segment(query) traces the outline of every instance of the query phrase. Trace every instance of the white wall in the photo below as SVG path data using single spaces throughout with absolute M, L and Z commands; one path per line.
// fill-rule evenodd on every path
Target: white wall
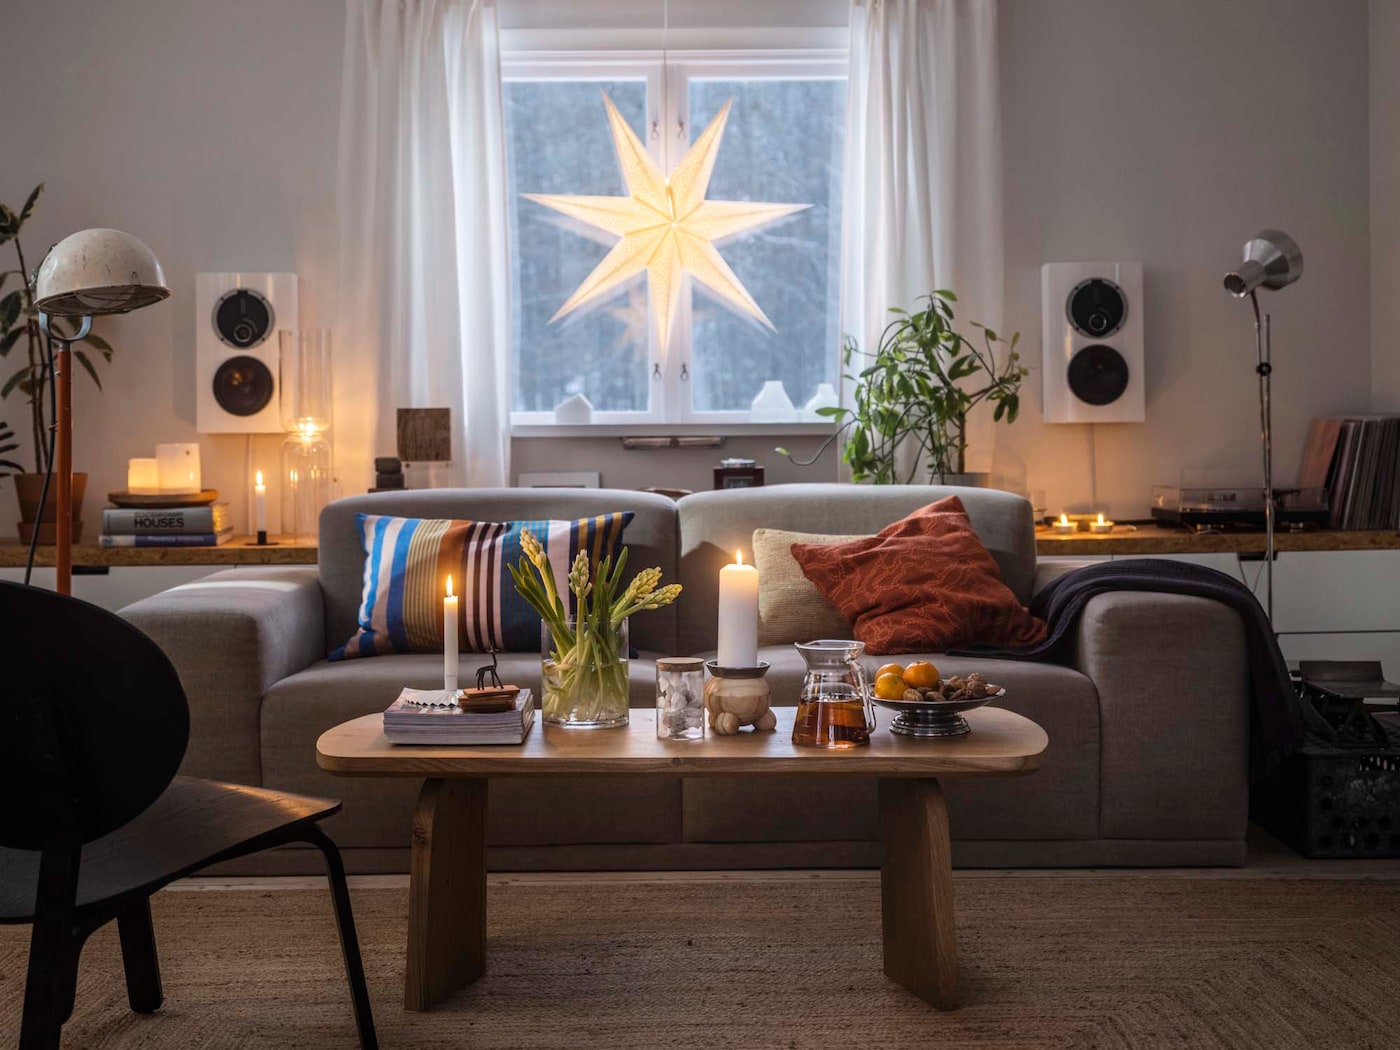
M 1005 329 L 1020 329 L 1031 358 L 1039 356 L 1039 267 L 1042 261 L 1104 256 L 1142 258 L 1147 265 L 1148 424 L 1097 428 L 1097 504 L 1118 516 L 1141 516 L 1152 484 L 1194 479 L 1254 479 L 1256 427 L 1248 309 L 1225 298 L 1218 281 L 1248 235 L 1271 223 L 1297 236 L 1308 258 L 1302 282 L 1269 299 L 1276 321 L 1279 474 L 1292 476 L 1308 417 L 1369 404 L 1367 9 L 1366 0 L 1172 0 L 1003 0 L 1008 262 Z M 301 275 L 303 324 L 328 323 L 333 306 L 334 170 L 343 22 L 343 0 L 129 0 L 120 4 L 49 0 L 6 6 L 5 33 L 12 46 L 0 68 L 0 96 L 9 100 L 0 199 L 17 205 L 35 181 L 48 180 L 48 196 L 26 239 L 32 255 L 72 229 L 102 223 L 146 238 L 165 263 L 175 296 L 169 303 L 102 324 L 119 353 L 100 396 L 79 377 L 77 459 L 98 495 L 123 484 L 124 461 L 161 441 L 193 439 L 193 273 L 202 270 L 295 268 Z M 1023 419 L 1000 435 L 997 476 L 1008 485 L 1047 490 L 1052 507 L 1093 503 L 1087 427 L 1047 427 L 1038 422 L 1039 376 L 1032 376 Z M 567 442 L 557 454 L 539 439 L 516 442 L 516 469 L 599 468 L 606 483 L 705 488 L 714 455 L 624 452 L 615 438 Z M 242 509 L 247 479 L 243 438 L 205 437 L 206 478 Z M 810 440 L 745 441 L 731 442 L 724 455 L 752 448 L 780 480 L 771 444 L 810 449 Z M 535 25 L 545 1 L 504 0 L 506 24 Z M 748 24 L 771 25 L 797 16 L 794 2 L 772 9 L 754 2 Z M 1370 86 L 1381 91 L 1394 159 L 1394 69 Z M 1377 0 L 1371 16 L 1395 40 L 1394 0 Z M 696 25 L 704 6 L 676 4 L 672 25 Z M 279 441 L 255 441 L 258 465 L 276 466 Z M 0 406 L 0 415 L 26 434 L 21 405 L 14 397 Z M 0 494 L 0 534 L 13 534 L 13 497 Z M 829 456 L 803 478 L 835 477 Z M 1397 309 L 1394 292 L 1377 296 L 1378 309 Z M 1387 366 L 1378 323 L 1377 372 Z M 369 480 L 346 478 L 347 492 Z
M 73 230 L 96 225 L 123 228 L 146 240 L 162 260 L 173 294 L 169 302 L 123 317 L 99 319 L 98 328 L 118 350 L 112 366 L 101 368 L 105 392 L 100 394 L 81 372 L 75 382 L 75 466 L 91 473 L 87 517 L 93 519 L 106 491 L 124 487 L 127 457 L 153 454 L 155 442 L 194 440 L 194 272 L 227 270 L 296 270 L 301 276 L 301 322 L 307 326 L 328 322 L 333 295 L 335 153 L 344 11 L 342 0 L 141 0 L 107 5 L 79 0 L 5 4 L 6 57 L 0 65 L 0 97 L 6 98 L 4 151 L 0 156 L 0 200 L 16 207 L 36 182 L 47 182 L 46 193 L 23 238 L 32 266 L 50 244 Z M 247 499 L 246 438 L 222 436 L 201 438 L 204 484 L 220 489 L 241 524 Z M 276 474 L 282 440 L 260 437 L 254 441 L 255 466 Z M 25 407 L 15 394 L 0 405 L 0 416 L 27 436 Z M 13 496 L 0 492 L 0 535 L 15 535 Z M 8 244 L 0 252 L 5 268 L 13 265 Z M 270 498 L 275 521 L 277 493 Z
M 1219 284 L 1246 239 L 1263 226 L 1276 226 L 1295 236 L 1305 253 L 1306 271 L 1298 285 L 1263 296 L 1274 315 L 1276 478 L 1294 479 L 1307 423 L 1314 414 L 1367 410 L 1369 402 L 1367 143 L 1367 8 L 1364 0 L 1183 0 L 1125 3 L 1120 0 L 1002 0 L 1006 189 L 1007 329 L 1020 329 L 1032 365 L 1040 356 L 1039 267 L 1046 261 L 1109 258 L 1144 261 L 1148 399 L 1146 424 L 1046 426 L 1039 421 L 1040 374 L 1032 374 L 1026 416 L 1000 434 L 997 473 L 1047 491 L 1050 508 L 1103 509 L 1118 517 L 1144 516 L 1152 484 L 1258 482 L 1258 434 L 1252 319 L 1248 306 L 1228 298 Z M 1089 466 L 1096 435 L 1097 500 Z
M 1400 412 L 1400 0 L 1370 0 L 1370 120 L 1371 298 L 1371 335 L 1373 390 L 1372 408 L 1377 411 Z

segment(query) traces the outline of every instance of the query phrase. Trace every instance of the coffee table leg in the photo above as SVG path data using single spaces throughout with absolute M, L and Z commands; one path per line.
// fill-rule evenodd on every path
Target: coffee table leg
M 486 953 L 486 879 L 485 836 L 488 780 L 482 778 L 426 780 L 421 790 L 413 822 L 405 995 L 406 1010 L 424 1011 L 484 974 Z
M 958 1006 L 957 967 L 949 829 L 943 793 L 937 779 L 886 779 L 878 781 L 883 852 L 881 879 L 884 973 L 938 1009 L 954 1009 Z

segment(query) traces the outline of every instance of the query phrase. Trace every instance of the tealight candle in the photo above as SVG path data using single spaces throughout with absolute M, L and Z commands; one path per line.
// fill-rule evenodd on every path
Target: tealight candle
M 1051 528 L 1054 533 L 1058 535 L 1069 535 L 1075 533 L 1078 528 L 1077 523 L 1072 522 L 1068 519 L 1067 514 L 1062 512 L 1057 522 L 1052 523 Z
M 456 692 L 458 688 L 459 655 L 458 650 L 458 597 L 454 594 L 452 577 L 448 575 L 446 582 L 446 594 L 443 601 L 444 675 L 444 689 L 452 693 Z
M 127 491 L 132 494 L 153 495 L 160 492 L 159 465 L 158 458 L 132 458 L 128 460 Z
M 726 668 L 757 666 L 757 639 L 759 578 L 756 568 L 742 562 L 742 552 L 736 552 L 736 563 L 725 566 L 720 573 L 717 665 Z
M 1090 532 L 1096 534 L 1104 534 L 1111 533 L 1114 528 L 1114 522 L 1110 520 L 1106 520 L 1103 513 L 1099 512 L 1096 520 L 1089 524 Z

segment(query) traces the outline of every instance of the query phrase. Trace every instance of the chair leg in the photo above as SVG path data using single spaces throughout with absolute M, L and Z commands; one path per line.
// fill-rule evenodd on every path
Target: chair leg
M 318 826 L 311 826 L 305 839 L 319 848 L 323 855 L 332 896 L 346 973 L 351 992 L 354 1012 L 361 1050 L 377 1050 L 377 1039 L 343 862 L 337 846 Z
M 124 906 L 117 916 L 118 929 L 130 1007 L 134 1012 L 146 1014 L 156 1012 L 163 1004 L 163 996 L 158 957 L 152 922 L 149 897 L 143 897 Z
M 19 1050 L 59 1050 L 62 1026 L 72 1013 L 81 945 L 80 939 L 50 925 L 36 922 L 32 930 L 19 1045 Z

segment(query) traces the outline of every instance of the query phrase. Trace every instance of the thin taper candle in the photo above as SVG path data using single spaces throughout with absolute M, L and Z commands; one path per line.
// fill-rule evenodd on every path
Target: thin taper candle
M 458 597 L 454 594 L 452 576 L 448 575 L 446 582 L 446 593 L 443 604 L 444 670 L 444 689 L 453 693 L 457 692 L 459 663 L 458 644 Z

